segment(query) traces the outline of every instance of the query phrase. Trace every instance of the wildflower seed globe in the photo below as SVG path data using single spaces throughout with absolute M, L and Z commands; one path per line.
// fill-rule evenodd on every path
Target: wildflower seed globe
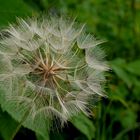
M 2 33 L 0 41 L 0 88 L 3 94 L 1 94 L 1 101 L 2 108 L 6 110 L 12 117 L 21 122 L 22 121 L 23 125 L 30 127 L 28 123 L 33 124 L 37 127 L 41 127 L 45 124 L 45 120 L 54 121 L 52 120 L 59 119 L 62 125 L 70 118 L 80 112 L 88 115 L 90 109 L 91 97 L 97 96 L 104 96 L 102 84 L 105 82 L 104 71 L 108 70 L 108 66 L 104 58 L 104 54 L 99 45 L 103 42 L 100 40 L 96 40 L 95 37 L 90 34 L 87 35 L 84 30 L 84 26 L 79 24 L 75 20 L 67 19 L 60 17 L 49 17 L 51 18 L 31 19 L 24 20 L 22 19 L 18 19 L 18 25 L 11 25 L 6 29 L 3 30 L 4 34 Z M 38 123 L 42 120 L 44 120 L 44 124 Z

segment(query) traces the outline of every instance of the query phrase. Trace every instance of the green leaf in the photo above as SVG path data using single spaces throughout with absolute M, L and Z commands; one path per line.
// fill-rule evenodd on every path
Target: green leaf
M 132 78 L 130 74 L 126 72 L 124 68 L 126 65 L 125 61 L 122 59 L 116 59 L 112 61 L 111 61 L 110 65 L 111 63 L 111 67 L 120 79 L 121 79 L 130 87 L 131 87 L 133 83 Z
M 120 108 L 122 107 L 116 108 L 115 107 L 113 108 L 111 113 L 113 113 L 113 117 L 118 121 L 120 122 L 123 128 L 130 128 L 134 126 L 137 122 L 136 123 L 137 119 L 137 115 L 136 112 L 132 110 L 129 108 L 125 109 L 127 108 Z
M 19 109 L 18 107 L 17 109 L 17 104 L 16 104 L 12 102 L 5 102 L 5 100 L 1 100 L 5 98 L 2 96 L 2 92 L 1 91 L 0 101 L 2 109 L 2 110 L 6 111 L 18 122 L 19 122 L 18 128 L 19 130 L 21 126 L 23 126 L 29 129 L 30 129 L 35 132 L 43 138 L 44 140 L 49 139 L 49 134 L 48 121 L 45 116 L 41 116 L 41 115 L 36 117 L 34 121 L 30 115 L 29 116 L 30 108 L 28 107 L 23 111 L 21 111 L 23 107 L 21 104 Z M 8 140 L 10 139 L 5 139 Z
M 40 135 L 41 134 L 36 133 L 36 136 L 37 140 L 50 140 L 49 135 L 47 136 L 49 137 L 45 137 L 45 138 Z
M 136 60 L 132 62 L 127 65 L 126 68 L 128 71 L 139 76 L 140 76 L 140 60 Z
M 128 92 L 125 86 L 123 85 L 118 85 L 117 87 L 111 86 L 110 85 L 110 90 L 111 90 L 108 95 L 108 97 L 112 100 L 118 101 L 124 105 L 126 107 L 128 107 L 128 104 L 125 100 L 126 95 L 127 97 Z
M 93 121 L 89 120 L 90 119 L 85 116 L 86 115 L 81 114 L 77 114 L 79 115 L 72 117 L 71 122 L 74 126 L 88 138 L 88 140 L 92 140 L 95 136 L 95 127 L 92 122 Z
M 0 134 L 3 138 L 5 140 L 10 140 L 11 139 L 13 134 L 15 133 L 17 128 L 19 124 L 14 120 L 6 113 L 3 113 L 0 109 Z
M 33 120 L 33 116 L 31 115 L 30 114 L 32 106 L 32 102 L 28 103 L 22 103 L 11 101 L 7 101 L 5 98 L 6 95 L 10 94 L 9 91 L 6 90 L 6 91 L 2 88 L 4 83 L 6 87 L 7 85 L 7 90 L 8 88 L 8 81 L 9 83 L 11 79 L 10 79 L 2 82 L 0 82 L 0 102 L 2 110 L 7 111 L 12 117 L 13 118 L 18 122 L 19 122 L 19 124 L 18 128 L 20 129 L 21 126 L 23 126 L 29 129 L 30 129 L 35 132 L 42 136 L 45 139 L 47 139 L 49 135 L 49 129 L 48 120 L 45 115 L 36 115 L 36 116 Z M 23 86 L 19 85 L 17 87 L 13 87 L 15 88 L 14 90 L 18 89 L 22 90 L 21 87 Z M 14 81 L 14 77 L 12 80 Z
M 121 131 L 120 130 L 120 134 L 119 132 L 115 137 L 115 138 L 112 139 L 114 140 L 118 140 L 122 139 L 123 136 L 130 131 L 136 129 L 140 127 L 140 124 L 138 123 L 136 124 L 135 124 L 131 127 L 129 127 Z
M 136 115 L 137 116 L 134 111 L 133 111 L 129 109 L 125 110 L 124 109 L 122 113 L 121 114 L 121 115 L 123 119 L 121 120 L 120 120 L 123 126 L 123 127 L 128 128 L 129 128 L 133 127 L 136 123 L 136 117 L 137 119 Z

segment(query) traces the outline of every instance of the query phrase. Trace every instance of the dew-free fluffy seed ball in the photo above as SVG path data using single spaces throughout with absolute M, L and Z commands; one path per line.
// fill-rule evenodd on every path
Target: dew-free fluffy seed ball
M 37 127 L 45 127 L 47 121 L 53 122 L 55 120 L 59 120 L 63 124 L 73 116 L 81 112 L 88 115 L 91 105 L 91 101 L 94 96 L 104 96 L 103 92 L 104 90 L 102 85 L 105 81 L 104 71 L 108 70 L 108 66 L 104 58 L 104 52 L 99 46 L 102 42 L 102 40 L 98 40 L 92 35 L 85 32 L 84 26 L 69 18 L 59 17 L 49 17 L 51 18 L 31 19 L 24 20 L 19 18 L 16 25 L 11 25 L 2 31 L 0 42 L 0 88 L 2 92 L 1 97 L 1 104 L 10 115 L 18 121 L 23 123 L 24 126 L 30 125 L 34 125 Z M 43 119 L 43 123 L 41 123 Z

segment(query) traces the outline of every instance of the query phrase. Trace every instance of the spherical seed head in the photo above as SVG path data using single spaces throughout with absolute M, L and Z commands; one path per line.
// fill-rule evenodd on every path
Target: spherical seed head
M 43 118 L 47 120 L 53 120 L 57 118 L 60 119 L 61 123 L 65 122 L 76 113 L 81 112 L 88 114 L 89 110 L 91 96 L 92 97 L 97 95 L 104 96 L 103 91 L 102 84 L 105 80 L 103 72 L 109 69 L 105 60 L 104 59 L 104 53 L 98 45 L 103 42 L 95 39 L 95 37 L 90 34 L 87 35 L 83 29 L 84 25 L 79 25 L 75 20 L 67 19 L 60 17 L 49 17 L 51 18 L 33 19 L 24 20 L 19 18 L 18 25 L 11 25 L 6 29 L 4 31 L 7 36 L 3 35 L 0 41 L 0 87 L 4 92 L 4 102 L 6 102 L 5 108 L 12 116 L 18 120 L 21 120 L 26 113 L 25 125 L 29 122 L 35 122 L 37 118 Z

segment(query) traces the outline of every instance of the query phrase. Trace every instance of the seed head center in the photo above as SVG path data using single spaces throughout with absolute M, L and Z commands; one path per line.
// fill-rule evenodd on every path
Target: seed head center
M 47 62 L 43 60 L 44 61 L 37 60 L 39 61 L 36 61 L 35 67 L 33 71 L 32 70 L 32 74 L 37 76 L 38 78 L 37 83 L 42 86 L 47 86 L 52 87 L 53 84 L 53 88 L 55 86 L 59 76 L 58 76 L 64 69 L 55 64 L 52 64 Z

